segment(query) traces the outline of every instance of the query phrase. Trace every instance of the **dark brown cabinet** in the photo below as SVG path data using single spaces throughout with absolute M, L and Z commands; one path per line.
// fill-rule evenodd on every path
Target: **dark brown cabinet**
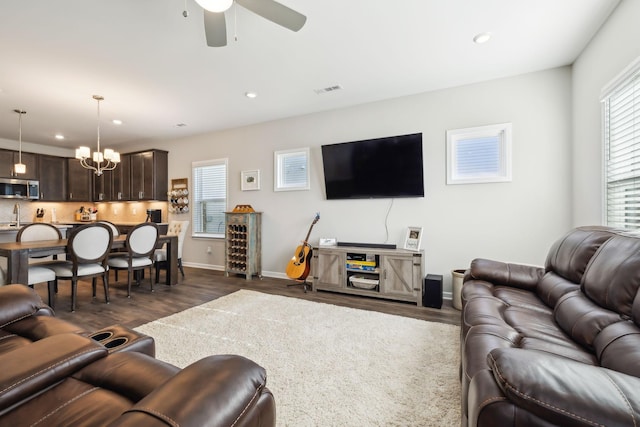
M 93 199 L 95 202 L 112 201 L 113 199 L 113 171 L 103 171 L 100 176 L 94 174 Z
M 22 152 L 22 162 L 26 167 L 26 174 L 16 174 L 14 171 L 14 164 L 19 162 L 20 155 L 18 151 L 0 149 L 0 177 L 7 178 L 38 179 L 38 168 L 37 170 L 38 162 L 37 163 L 38 156 L 35 154 Z
M 166 200 L 167 196 L 168 182 L 168 152 L 160 150 L 148 150 L 148 151 L 133 153 L 130 154 L 131 164 L 131 200 Z
M 67 158 L 47 155 L 39 155 L 38 164 L 38 176 L 40 184 L 40 200 L 47 201 L 65 201 L 67 198 Z
M 127 154 L 121 154 L 121 162 L 112 172 L 112 190 L 111 201 L 127 201 L 131 200 L 131 156 Z
M 93 181 L 92 176 L 95 171 L 83 168 L 79 160 L 72 158 L 67 159 L 67 201 L 92 201 L 92 191 Z

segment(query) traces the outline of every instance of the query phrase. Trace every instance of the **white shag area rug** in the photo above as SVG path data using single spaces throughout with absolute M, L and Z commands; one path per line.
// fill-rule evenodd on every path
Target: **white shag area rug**
M 181 367 L 212 354 L 240 354 L 265 367 L 267 373 L 267 386 L 273 392 L 276 402 L 277 426 L 460 426 L 459 341 L 460 327 L 245 290 L 241 290 L 216 300 L 141 326 L 135 329 L 156 339 L 157 358 Z

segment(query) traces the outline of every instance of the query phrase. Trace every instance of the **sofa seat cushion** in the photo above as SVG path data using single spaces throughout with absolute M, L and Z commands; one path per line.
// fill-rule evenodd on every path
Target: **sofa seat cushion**
M 505 323 L 512 326 L 518 324 L 517 320 L 509 320 L 509 311 L 517 308 L 516 312 L 528 311 L 549 317 L 553 311 L 534 293 L 517 288 L 511 288 L 504 286 L 494 286 L 483 281 L 472 280 L 464 283 L 463 290 L 466 301 L 463 309 L 462 318 L 463 336 L 471 326 L 483 324 L 494 324 L 499 325 Z

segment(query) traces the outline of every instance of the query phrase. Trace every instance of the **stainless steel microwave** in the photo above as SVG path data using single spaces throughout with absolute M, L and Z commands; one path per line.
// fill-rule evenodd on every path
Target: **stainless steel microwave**
M 35 180 L 12 179 L 6 178 L 0 178 L 0 198 L 27 199 L 35 200 L 39 199 L 39 181 Z

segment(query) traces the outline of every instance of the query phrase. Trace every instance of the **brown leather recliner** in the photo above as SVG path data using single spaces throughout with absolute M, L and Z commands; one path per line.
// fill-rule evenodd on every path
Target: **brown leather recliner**
M 638 426 L 640 416 L 640 236 L 605 227 L 579 227 L 571 231 L 556 242 L 549 252 L 544 268 L 478 259 L 474 260 L 466 274 L 462 292 L 463 299 L 461 356 L 462 406 L 462 426 Z
M 105 345 L 89 336 L 94 335 L 52 316 L 52 312 L 31 289 L 21 285 L 11 285 L 0 288 L 0 405 L 0 425 L 85 426 L 275 426 L 275 400 L 266 386 L 266 373 L 263 368 L 241 356 L 227 355 L 211 356 L 194 363 L 183 370 L 154 358 L 149 353 L 154 351 L 151 338 L 116 328 L 99 333 L 100 337 L 111 337 L 114 331 L 127 334 L 133 345 L 120 348 Z

